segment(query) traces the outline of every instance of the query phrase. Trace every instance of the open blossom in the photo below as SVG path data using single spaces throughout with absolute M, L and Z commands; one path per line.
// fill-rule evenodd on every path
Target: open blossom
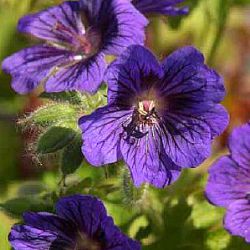
M 81 0 L 79 1 L 67 1 L 57 6 L 52 7 L 38 13 L 25 16 L 19 21 L 18 30 L 25 33 L 30 34 L 37 38 L 41 39 L 44 43 L 20 51 L 5 59 L 2 66 L 3 70 L 12 75 L 12 86 L 15 91 L 22 94 L 30 92 L 37 87 L 39 83 L 45 83 L 45 90 L 48 92 L 56 92 L 70 90 L 88 91 L 92 93 L 96 92 L 102 81 L 106 66 L 104 58 L 105 54 L 118 55 L 131 44 L 143 44 L 144 40 L 144 28 L 147 24 L 146 18 L 141 14 L 134 7 L 129 1 L 119 0 Z
M 228 115 L 224 108 L 219 103 L 223 98 L 225 93 L 223 81 L 219 75 L 213 70 L 204 65 L 204 59 L 201 53 L 192 47 L 185 47 L 176 51 L 169 56 L 160 64 L 149 50 L 137 45 L 130 47 L 115 61 L 111 64 L 107 72 L 108 94 L 108 105 L 100 108 L 91 114 L 83 117 L 79 120 L 79 125 L 83 133 L 83 142 L 82 151 L 86 158 L 92 165 L 97 166 L 116 162 L 123 159 L 130 169 L 134 183 L 137 187 L 146 181 L 157 187 L 163 187 L 173 182 L 179 176 L 181 168 L 194 167 L 198 165 L 210 155 L 210 144 L 214 137 L 222 133 L 228 122 Z
M 137 9 L 144 14 L 154 14 L 173 15 L 180 15 L 187 14 L 188 12 L 188 8 L 186 7 L 176 7 L 176 5 L 185 1 L 186 0 L 132 0 L 132 2 Z
M 56 214 L 53 214 L 45 212 L 33 213 L 35 212 L 26 212 L 24 215 L 24 225 L 14 225 L 11 230 L 9 237 L 9 240 L 12 246 L 16 250 L 140 250 L 141 248 L 139 242 L 132 240 L 125 235 L 115 226 L 112 218 L 108 216 L 106 210 L 101 201 L 94 197 L 91 196 L 75 195 L 60 199 L 56 205 Z
M 210 169 L 208 183 L 206 187 L 206 195 L 210 202 L 215 205 L 225 207 L 227 211 L 224 221 L 225 228 L 233 235 L 244 237 L 247 242 L 250 243 L 250 121 L 249 123 L 235 129 L 230 137 L 229 142 L 230 155 L 221 157 Z

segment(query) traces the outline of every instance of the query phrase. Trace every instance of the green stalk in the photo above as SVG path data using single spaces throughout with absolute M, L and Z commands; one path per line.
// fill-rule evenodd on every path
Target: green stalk
M 213 64 L 214 58 L 221 41 L 223 37 L 224 31 L 228 20 L 229 12 L 232 0 L 217 0 L 219 1 L 218 5 L 217 14 L 218 21 L 217 25 L 218 25 L 214 40 L 212 44 L 210 52 L 208 56 L 208 63 L 209 65 Z

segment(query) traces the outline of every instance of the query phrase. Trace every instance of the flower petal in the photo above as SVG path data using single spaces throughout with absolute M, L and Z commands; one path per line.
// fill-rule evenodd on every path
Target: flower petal
M 141 46 L 135 45 L 129 47 L 119 58 L 110 65 L 107 71 L 106 76 L 106 80 L 108 83 L 108 103 L 118 104 L 122 106 L 127 105 L 131 106 L 133 102 L 135 97 L 145 91 L 151 88 L 155 82 L 164 74 L 157 60 L 153 54 L 148 50 Z
M 247 242 L 250 243 L 250 205 L 249 200 L 246 199 L 242 199 L 232 203 L 229 207 L 224 220 L 224 224 L 226 229 L 233 235 L 244 237 Z
M 26 225 L 29 226 L 45 231 L 55 232 L 58 236 L 57 241 L 58 243 L 58 238 L 61 238 L 61 242 L 62 241 L 69 246 L 74 245 L 74 241 L 73 241 L 75 233 L 78 230 L 74 227 L 75 226 L 68 221 L 67 221 L 62 218 L 61 218 L 56 215 L 50 213 L 44 212 L 34 213 L 36 212 L 25 212 L 23 216 Z
M 164 149 L 169 158 L 177 165 L 183 167 L 195 167 L 204 161 L 208 157 L 210 156 L 211 150 L 211 131 L 207 123 L 200 119 L 196 119 L 196 117 L 189 116 L 181 114 L 175 114 L 167 113 L 160 125 L 161 127 L 160 132 L 165 145 Z
M 229 121 L 229 116 L 227 111 L 222 105 L 218 104 L 211 109 L 204 113 L 199 117 L 195 117 L 198 119 L 202 119 L 210 128 L 212 136 L 212 140 L 215 137 L 220 135 L 225 129 L 228 125 Z
M 114 222 L 112 218 L 108 216 L 107 216 L 105 220 L 102 223 L 101 227 L 105 235 L 105 249 L 116 250 L 141 250 L 141 248 L 140 243 L 127 237 L 127 236 L 123 234 L 121 230 L 116 226 L 115 227 Z
M 250 122 L 246 124 L 234 129 L 229 139 L 229 146 L 232 156 L 232 157 L 240 166 L 246 168 L 249 172 L 250 170 Z
M 98 109 L 90 115 L 84 116 L 79 120 L 79 125 L 82 131 L 83 138 L 83 142 L 82 151 L 84 155 L 87 160 L 91 164 L 95 166 L 101 166 L 105 164 L 113 163 L 121 159 L 121 155 L 119 147 L 120 138 L 123 131 L 122 123 L 132 114 L 132 110 L 121 110 L 118 108 L 110 106 L 106 106 Z
M 91 4 L 87 3 L 93 10 L 93 6 L 99 6 L 98 14 L 94 17 L 96 24 L 100 29 L 102 33 L 103 43 L 103 47 L 102 45 L 103 52 L 107 54 L 118 55 L 124 51 L 128 46 L 135 44 L 139 44 L 143 45 L 145 38 L 145 32 L 144 28 L 148 23 L 147 19 L 138 11 L 134 7 L 129 1 L 119 0 L 96 0 Z M 97 10 L 91 12 L 96 15 Z
M 184 7 L 182 8 L 174 7 L 174 5 L 175 5 L 184 1 L 185 0 L 156 0 L 158 1 L 152 0 L 132 0 L 132 2 L 138 10 L 144 14 L 155 14 L 174 15 L 178 15 L 187 14 L 188 12 L 188 8 Z
M 204 65 L 204 60 L 203 56 L 199 51 L 192 47 L 185 47 L 178 50 L 166 58 L 162 64 L 165 75 L 160 86 L 159 92 L 165 97 L 167 98 L 168 104 L 168 109 L 171 110 L 194 114 L 195 113 L 199 114 L 212 108 L 215 103 L 219 103 L 224 97 L 225 91 L 222 78 L 213 70 Z
M 164 151 L 164 145 L 161 136 L 160 132 L 156 128 L 152 128 L 145 136 L 139 139 L 131 138 L 123 138 L 121 141 L 121 150 L 123 157 L 129 168 L 131 172 L 134 183 L 136 186 L 140 186 L 141 184 L 146 182 L 151 184 L 158 188 L 162 188 L 172 183 L 179 177 L 181 168 L 175 165 L 167 156 Z
M 51 73 L 52 73 L 56 66 L 61 65 L 67 63 L 70 59 L 71 53 L 65 50 L 46 45 L 38 45 L 20 51 L 7 58 L 3 62 L 2 67 L 5 72 L 11 74 L 13 78 L 12 81 L 12 86 L 15 91 L 21 94 L 27 93 L 33 90 L 42 81 Z
M 9 241 L 12 246 L 14 249 L 23 250 L 50 250 L 51 245 L 53 241 L 57 240 L 57 234 L 53 232 L 41 230 L 30 226 L 22 225 L 14 225 L 11 230 L 11 231 L 9 235 Z
M 82 60 L 83 61 L 73 63 L 73 65 L 63 67 L 50 77 L 46 83 L 45 89 L 48 92 L 73 91 L 71 90 L 85 91 L 91 93 L 95 93 L 101 85 L 106 67 L 106 65 L 103 54 L 98 54 L 88 59 Z
M 99 228 L 101 223 L 105 220 L 107 216 L 105 208 L 101 201 L 92 196 L 74 195 L 72 196 L 64 197 L 59 200 L 56 205 L 56 211 L 57 215 L 74 224 L 79 231 L 86 233 L 90 237 L 94 237 L 97 232 Z
M 210 202 L 216 205 L 220 206 L 227 207 L 233 202 L 239 199 L 244 199 L 249 191 L 250 189 L 250 181 L 249 183 L 250 176 L 250 172 L 245 169 L 240 167 L 237 163 L 228 156 L 224 156 L 219 159 L 209 170 L 209 177 L 208 182 L 206 188 L 206 195 Z
M 57 6 L 52 7 L 40 12 L 34 14 L 28 15 L 20 19 L 18 26 L 19 31 L 33 35 L 38 38 L 55 42 L 63 43 L 62 42 L 71 44 L 75 39 L 76 35 L 82 34 L 84 31 L 81 20 L 79 3 L 77 2 L 67 1 Z

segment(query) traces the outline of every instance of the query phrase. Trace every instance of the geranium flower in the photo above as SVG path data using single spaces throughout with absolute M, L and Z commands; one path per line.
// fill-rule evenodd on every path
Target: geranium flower
M 106 210 L 101 201 L 94 197 L 91 196 L 75 195 L 59 199 L 56 205 L 56 214 L 53 214 L 45 212 L 33 213 L 35 212 L 26 212 L 24 215 L 24 225 L 14 225 L 11 230 L 9 237 L 9 240 L 12 246 L 16 250 L 140 250 L 141 248 L 139 243 L 129 238 L 120 231 L 118 227 L 115 226 L 112 218 L 108 216 Z
M 21 94 L 28 93 L 38 86 L 40 82 L 45 83 L 45 90 L 48 92 L 57 92 L 69 90 L 73 90 L 86 91 L 92 93 L 96 92 L 101 84 L 106 67 L 104 56 L 107 54 L 118 55 L 131 44 L 143 44 L 144 40 L 144 28 L 147 24 L 146 18 L 136 10 L 129 1 L 119 0 L 95 0 L 89 1 L 81 0 L 80 2 L 72 1 L 67 1 L 57 6 L 49 8 L 38 13 L 25 16 L 19 21 L 18 30 L 43 40 L 43 44 L 34 46 L 20 51 L 5 59 L 2 66 L 3 70 L 12 75 L 12 86 L 15 91 Z
M 176 5 L 185 1 L 186 0 L 132 0 L 132 2 L 137 9 L 144 14 L 156 14 L 171 15 L 175 16 L 176 15 L 180 15 L 187 14 L 189 10 L 187 7 L 176 7 Z
M 225 228 L 233 235 L 244 237 L 246 241 L 250 243 L 250 122 L 234 130 L 229 140 L 229 145 L 230 155 L 221 157 L 209 170 L 209 177 L 206 189 L 206 196 L 212 204 L 226 208 L 227 212 L 224 221 Z
M 225 92 L 222 78 L 213 70 L 204 65 L 204 59 L 201 53 L 192 47 L 185 47 L 178 50 L 169 56 L 160 64 L 150 51 L 140 46 L 131 46 L 109 67 L 106 78 L 108 85 L 108 105 L 100 108 L 91 114 L 83 117 L 79 120 L 79 125 L 82 131 L 83 139 L 82 151 L 88 161 L 95 166 L 100 166 L 124 159 L 130 169 L 135 185 L 138 186 L 147 181 L 157 187 L 163 187 L 173 182 L 179 175 L 181 168 L 195 167 L 205 160 L 210 154 L 210 145 L 213 139 L 224 130 L 228 122 L 228 115 L 224 108 L 218 103 L 223 99 Z

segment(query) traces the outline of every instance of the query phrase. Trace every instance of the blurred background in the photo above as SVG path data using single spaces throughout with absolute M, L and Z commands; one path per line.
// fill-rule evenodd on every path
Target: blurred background
M 220 74 L 224 76 L 227 95 L 223 103 L 229 111 L 231 118 L 230 124 L 225 133 L 216 140 L 213 146 L 213 155 L 200 168 L 184 171 L 179 181 L 172 186 L 162 190 L 158 190 L 145 186 L 143 190 L 134 190 L 129 184 L 124 185 L 129 178 L 126 172 L 118 174 L 120 178 L 117 182 L 111 166 L 110 178 L 103 179 L 108 174 L 104 171 L 91 168 L 84 163 L 68 180 L 77 186 L 67 192 L 95 193 L 100 197 L 104 197 L 109 213 L 114 217 L 117 224 L 128 234 L 142 241 L 143 249 L 154 250 L 173 250 L 178 249 L 189 250 L 246 250 L 250 248 L 243 240 L 237 237 L 231 237 L 222 227 L 223 209 L 216 208 L 207 203 L 203 195 L 203 191 L 206 181 L 206 172 L 212 162 L 222 154 L 227 153 L 226 143 L 228 135 L 234 127 L 250 120 L 250 0 L 188 0 L 184 3 L 190 7 L 190 14 L 182 17 L 166 17 L 152 16 L 147 31 L 148 35 L 147 44 L 161 59 L 177 48 L 186 45 L 194 45 L 204 53 L 208 64 L 216 69 Z M 10 86 L 10 77 L 0 70 L 0 222 L 0 250 L 6 250 L 10 249 L 7 238 L 12 224 L 20 221 L 20 214 L 26 210 L 50 210 L 53 205 L 53 195 L 58 195 L 57 189 L 60 178 L 56 157 L 50 156 L 46 159 L 41 161 L 34 153 L 34 144 L 40 130 L 35 127 L 27 129 L 17 124 L 18 119 L 27 115 L 47 102 L 37 97 L 41 90 L 25 96 L 16 95 Z M 0 61 L 12 53 L 32 44 L 32 40 L 16 31 L 16 25 L 19 18 L 25 14 L 39 10 L 59 2 L 50 0 L 0 0 Z M 132 202 L 137 196 L 144 209 L 139 211 L 133 208 Z M 104 190 L 112 194 L 107 196 Z M 43 199 L 39 200 L 42 194 Z

